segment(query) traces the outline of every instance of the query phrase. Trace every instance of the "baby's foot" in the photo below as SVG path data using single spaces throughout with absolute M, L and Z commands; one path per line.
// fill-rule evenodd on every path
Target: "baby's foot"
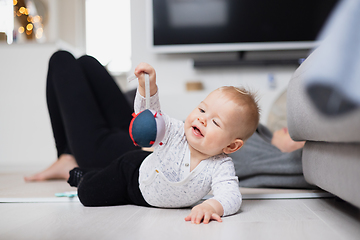
M 51 166 L 44 170 L 38 173 L 31 176 L 27 176 L 23 179 L 28 182 L 33 181 L 42 181 L 54 179 L 62 179 L 67 180 L 69 177 L 69 171 L 78 166 L 75 159 L 73 155 L 67 154 L 62 154 L 57 161 L 54 162 Z

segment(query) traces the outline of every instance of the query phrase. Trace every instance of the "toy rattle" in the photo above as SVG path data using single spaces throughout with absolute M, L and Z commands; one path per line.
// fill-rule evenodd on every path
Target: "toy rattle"
M 129 133 L 134 145 L 144 147 L 150 147 L 159 144 L 164 137 L 165 133 L 165 123 L 161 113 L 159 113 L 150 109 L 150 84 L 149 75 L 145 73 L 145 91 L 146 105 L 146 109 L 141 112 L 137 114 L 133 113 L 133 118 L 130 124 L 129 129 Z M 130 76 L 127 80 L 131 81 L 136 79 L 136 76 Z

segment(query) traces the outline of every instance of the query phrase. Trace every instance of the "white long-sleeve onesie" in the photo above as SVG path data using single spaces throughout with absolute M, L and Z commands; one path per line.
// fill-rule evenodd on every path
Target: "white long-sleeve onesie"
M 190 153 L 188 143 L 184 131 L 184 122 L 172 118 L 162 113 L 166 127 L 165 137 L 159 145 L 154 147 L 154 152 L 147 157 L 140 166 L 139 175 L 139 181 L 141 193 L 148 204 L 157 207 L 176 208 L 192 206 L 199 201 L 212 190 L 214 195 L 213 199 L 219 201 L 224 210 L 224 216 L 236 213 L 239 210 L 242 200 L 238 185 L 238 179 L 235 175 L 234 165 L 231 158 L 224 154 L 220 154 L 201 161 L 197 167 L 190 172 Z M 137 92 L 134 105 L 135 113 L 138 113 L 145 109 L 145 99 Z M 158 92 L 150 100 L 150 109 L 161 113 Z

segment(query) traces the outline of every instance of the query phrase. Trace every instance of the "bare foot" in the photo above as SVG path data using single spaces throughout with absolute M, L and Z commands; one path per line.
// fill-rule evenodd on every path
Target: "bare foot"
M 273 137 L 271 143 L 283 152 L 291 152 L 304 147 L 305 141 L 296 141 L 292 140 L 289 133 L 287 128 L 283 128 L 274 132 Z
M 69 171 L 78 166 L 75 159 L 73 155 L 67 154 L 62 154 L 57 161 L 56 161 L 49 167 L 41 172 L 38 173 L 31 176 L 24 177 L 24 180 L 28 182 L 35 181 L 42 181 L 54 179 L 63 179 L 67 180 L 69 177 Z

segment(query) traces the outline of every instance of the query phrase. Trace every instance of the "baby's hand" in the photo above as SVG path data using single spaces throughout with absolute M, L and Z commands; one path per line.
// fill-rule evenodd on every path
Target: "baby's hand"
M 203 219 L 203 224 L 208 224 L 210 220 L 217 220 L 218 222 L 222 222 L 222 220 L 220 216 L 216 212 L 215 208 L 209 204 L 205 202 L 203 203 L 198 205 L 192 208 L 191 212 L 185 219 L 185 221 L 191 221 L 191 222 L 196 224 L 200 224 Z
M 150 85 L 150 94 L 151 96 L 155 94 L 157 92 L 156 79 L 156 73 L 154 68 L 150 65 L 146 63 L 140 63 L 135 69 L 134 73 L 138 79 L 139 85 L 139 91 L 141 95 L 145 97 L 145 80 L 144 73 L 146 73 L 149 75 Z

